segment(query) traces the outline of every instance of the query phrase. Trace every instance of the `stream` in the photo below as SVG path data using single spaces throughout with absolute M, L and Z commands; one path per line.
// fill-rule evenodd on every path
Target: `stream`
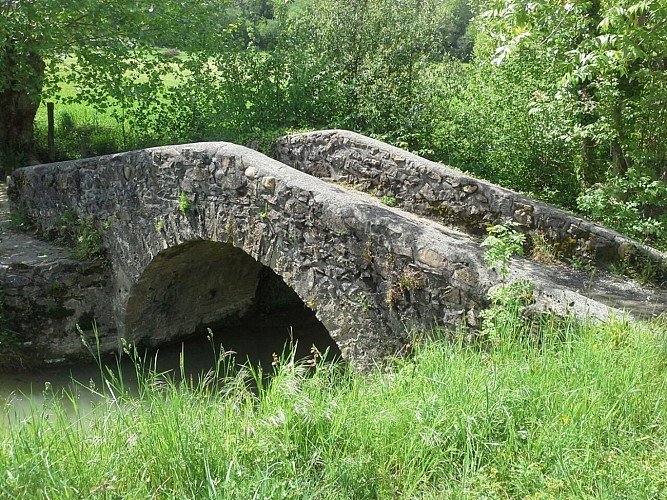
M 267 315 L 254 316 L 243 320 L 242 324 L 211 328 L 213 335 L 212 340 L 205 330 L 184 341 L 164 346 L 145 354 L 146 363 L 159 372 L 168 372 L 178 379 L 181 372 L 180 365 L 182 356 L 185 376 L 188 380 L 195 380 L 215 368 L 218 352 L 234 351 L 237 367 L 246 362 L 261 366 L 264 372 L 270 371 L 274 352 L 278 355 L 289 350 L 290 345 L 296 345 L 296 359 L 307 358 L 314 344 L 323 355 L 328 348 L 328 359 L 340 358 L 340 351 L 324 327 L 315 317 L 313 312 L 301 305 Z M 43 369 L 33 372 L 0 373 L 0 425 L 10 424 L 28 416 L 33 412 L 39 412 L 48 406 L 49 400 L 66 391 L 69 395 L 64 398 L 66 409 L 74 415 L 76 406 L 80 416 L 91 409 L 100 397 L 87 388 L 93 386 L 99 389 L 102 384 L 100 368 L 91 357 L 91 362 L 70 366 L 61 366 Z M 130 356 L 124 355 L 119 360 L 113 357 L 105 362 L 116 374 L 118 365 L 123 374 L 124 386 L 131 391 L 137 388 L 135 369 Z

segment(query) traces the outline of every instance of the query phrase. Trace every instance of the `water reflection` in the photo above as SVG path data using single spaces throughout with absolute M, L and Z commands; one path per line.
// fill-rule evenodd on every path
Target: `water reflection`
M 146 366 L 161 373 L 168 374 L 178 381 L 183 376 L 195 382 L 204 374 L 214 369 L 220 352 L 234 352 L 228 359 L 234 361 L 236 366 L 246 363 L 261 365 L 264 371 L 270 371 L 274 353 L 280 355 L 292 346 L 296 348 L 296 359 L 308 358 L 313 344 L 322 353 L 328 352 L 328 360 L 340 358 L 340 351 L 322 324 L 317 320 L 312 312 L 300 305 L 280 312 L 245 319 L 241 325 L 212 325 L 213 338 L 209 336 L 205 327 L 185 342 L 164 346 L 152 352 L 144 352 L 141 356 Z M 35 412 L 48 411 L 49 401 L 66 393 L 64 400 L 66 410 L 80 415 L 89 412 L 99 398 L 95 392 L 110 391 L 100 373 L 100 367 L 91 359 L 90 363 L 47 369 L 31 373 L 13 373 L 0 375 L 0 404 L 3 408 L 4 424 L 17 421 Z M 138 387 L 135 366 L 129 356 L 124 356 L 119 360 L 114 358 L 104 361 L 114 375 L 122 374 L 124 387 L 132 391 Z

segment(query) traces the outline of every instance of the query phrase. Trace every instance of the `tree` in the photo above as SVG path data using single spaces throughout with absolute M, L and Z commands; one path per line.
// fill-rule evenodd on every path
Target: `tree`
M 559 83 L 550 97 L 551 104 L 561 107 L 575 118 L 564 138 L 579 142 L 578 172 L 581 189 L 579 206 L 593 216 L 631 235 L 655 243 L 667 239 L 667 124 L 664 111 L 667 98 L 667 4 L 662 0 L 591 0 L 579 2 L 563 2 L 559 0 L 538 0 L 531 2 L 501 0 L 484 3 L 486 10 L 481 17 L 480 29 L 486 31 L 493 53 L 492 60 L 497 64 L 523 59 L 527 52 L 547 66 Z
M 443 15 L 439 9 L 440 1 L 433 0 L 315 0 L 307 11 L 305 18 L 297 23 L 299 28 L 307 32 L 299 37 L 310 45 L 313 65 L 309 73 L 315 75 L 320 90 L 313 90 L 320 98 L 320 109 L 330 125 L 348 128 L 385 137 L 410 148 L 416 148 L 414 124 L 420 112 L 421 83 L 427 63 L 440 52 L 436 42 Z
M 196 52 L 209 51 L 226 36 L 225 24 L 220 18 L 227 0 L 165 0 L 158 2 L 143 0 L 122 0 L 111 2 L 92 0 L 0 0 L 0 104 L 3 114 L 0 120 L 0 167 L 6 169 L 37 160 L 33 142 L 33 123 L 42 96 L 51 92 L 63 81 L 76 84 L 79 92 L 70 99 L 87 102 L 99 110 L 142 94 L 146 102 L 155 101 L 155 95 L 162 84 L 161 76 L 174 70 L 180 60 L 162 56 L 159 46 L 169 46 Z

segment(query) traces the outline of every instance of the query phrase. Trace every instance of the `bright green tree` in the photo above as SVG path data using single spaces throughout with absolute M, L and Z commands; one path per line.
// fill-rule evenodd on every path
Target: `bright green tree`
M 414 149 L 419 149 L 420 119 L 424 111 L 422 85 L 427 65 L 441 54 L 443 34 L 439 31 L 446 17 L 439 0 L 315 0 L 299 26 L 307 33 L 300 38 L 311 46 L 312 62 L 317 67 L 308 72 L 315 75 L 318 88 L 313 90 L 318 97 L 321 112 L 332 126 L 343 127 L 384 137 L 396 143 Z
M 578 205 L 593 216 L 633 236 L 656 243 L 667 238 L 667 125 L 664 102 L 667 98 L 667 4 L 662 0 L 591 0 L 579 2 L 563 2 L 559 0 L 538 0 L 534 2 L 500 0 L 483 3 L 486 9 L 479 19 L 479 30 L 485 34 L 490 55 L 487 60 L 497 65 L 540 62 L 559 84 L 542 100 L 550 106 L 559 106 L 573 118 L 561 140 L 579 143 L 575 161 L 582 194 Z
M 5 169 L 35 159 L 33 128 L 34 118 L 42 96 L 54 90 L 63 79 L 76 85 L 79 91 L 73 99 L 88 103 L 99 110 L 115 106 L 123 112 L 132 106 L 146 109 L 156 105 L 163 86 L 162 78 L 166 73 L 174 71 L 180 60 L 162 57 L 159 46 L 168 46 L 195 52 L 210 52 L 226 35 L 225 24 L 221 18 L 227 0 L 164 0 L 160 2 L 145 0 L 122 0 L 111 2 L 92 0 L 3 0 L 0 4 L 0 109 L 4 110 L 0 124 L 0 161 Z

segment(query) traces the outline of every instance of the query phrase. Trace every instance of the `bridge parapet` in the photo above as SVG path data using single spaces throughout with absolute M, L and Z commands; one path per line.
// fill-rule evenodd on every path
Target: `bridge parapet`
M 317 177 L 354 185 L 379 197 L 386 196 L 396 200 L 397 205 L 409 211 L 445 222 L 473 234 L 484 234 L 486 226 L 508 221 L 516 222 L 518 228 L 531 236 L 542 233 L 557 252 L 567 257 L 577 257 L 604 266 L 617 262 L 637 267 L 652 265 L 656 270 L 655 281 L 667 281 L 667 255 L 602 226 L 590 222 L 547 204 L 533 200 L 515 192 L 472 177 L 452 168 L 433 162 L 379 141 L 346 130 L 328 130 L 289 135 L 281 138 L 275 144 L 274 155 L 278 160 Z

